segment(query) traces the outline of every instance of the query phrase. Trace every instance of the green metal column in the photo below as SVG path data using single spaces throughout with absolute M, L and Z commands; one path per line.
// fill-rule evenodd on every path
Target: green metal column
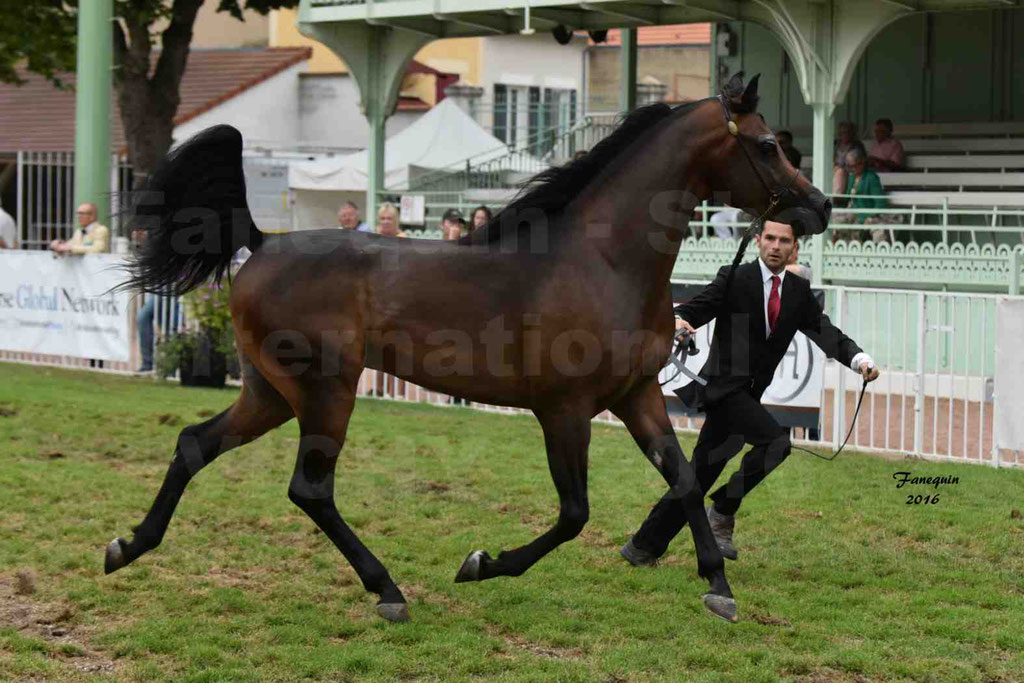
M 110 108 L 112 85 L 112 0 L 92 0 L 79 3 L 77 63 L 75 153 L 75 203 L 92 202 L 97 206 L 100 222 L 109 220 L 111 183 Z
M 829 195 L 832 189 L 833 123 L 833 106 L 828 103 L 813 103 L 813 128 L 812 151 L 813 158 L 812 181 L 816 188 Z M 817 235 L 812 238 L 812 281 L 814 285 L 822 285 L 824 261 L 823 253 L 824 235 Z
M 378 104 L 367 110 L 366 115 L 370 129 L 370 135 L 368 143 L 367 180 L 368 185 L 366 197 L 366 221 L 368 226 L 375 229 L 377 220 L 377 212 L 379 204 L 377 190 L 384 188 L 385 174 L 385 154 L 386 140 L 385 135 L 386 117 Z
M 637 28 L 629 28 L 620 30 L 621 38 L 621 74 L 620 107 L 622 112 L 629 112 L 636 108 L 637 78 Z

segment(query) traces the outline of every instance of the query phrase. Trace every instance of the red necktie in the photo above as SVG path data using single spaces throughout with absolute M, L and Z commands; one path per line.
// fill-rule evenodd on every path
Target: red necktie
M 772 286 L 767 306 L 767 313 L 769 328 L 769 334 L 773 333 L 779 315 L 781 304 L 779 289 L 780 279 L 776 274 L 771 276 Z

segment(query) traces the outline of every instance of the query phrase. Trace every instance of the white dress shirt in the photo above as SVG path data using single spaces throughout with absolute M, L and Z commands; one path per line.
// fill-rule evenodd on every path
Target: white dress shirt
M 778 288 L 781 314 L 782 285 L 787 272 L 784 268 L 777 274 L 772 272 L 762 259 L 758 258 L 758 262 L 761 272 L 763 287 L 764 315 L 766 338 L 770 335 L 770 326 L 768 320 L 768 303 L 772 287 L 772 276 L 776 274 L 779 278 L 779 283 Z M 862 365 L 866 363 L 870 367 L 874 365 L 873 361 L 867 353 L 863 352 L 859 352 L 851 359 L 850 368 L 856 372 L 860 372 Z

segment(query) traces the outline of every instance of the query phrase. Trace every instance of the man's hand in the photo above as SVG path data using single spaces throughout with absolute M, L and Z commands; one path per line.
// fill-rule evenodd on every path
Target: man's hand
M 685 330 L 688 335 L 692 336 L 696 334 L 696 330 L 691 326 L 689 322 L 680 318 L 676 318 L 675 326 L 677 335 L 681 330 Z
M 875 380 L 880 376 L 880 372 L 873 362 L 863 362 L 860 366 L 860 373 L 867 382 L 871 382 Z

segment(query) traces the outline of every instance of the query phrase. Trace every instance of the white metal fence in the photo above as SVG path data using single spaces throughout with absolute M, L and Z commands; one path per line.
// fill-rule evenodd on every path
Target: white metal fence
M 74 199 L 74 153 L 67 151 L 23 151 L 17 153 L 17 190 L 16 219 L 19 230 L 19 243 L 24 250 L 46 248 L 52 240 L 70 238 L 76 226 Z M 132 179 L 131 168 L 124 157 L 112 156 L 109 200 L 113 212 L 109 218 L 112 237 L 121 235 L 121 218 L 119 208 L 123 199 L 123 193 L 130 191 Z M 98 219 L 105 222 L 108 217 L 102 216 Z

